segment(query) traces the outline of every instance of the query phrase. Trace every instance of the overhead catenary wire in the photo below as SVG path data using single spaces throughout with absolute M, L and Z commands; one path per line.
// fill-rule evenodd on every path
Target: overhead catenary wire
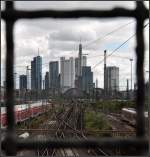
M 121 26 L 116 29 L 115 29 L 112 31 L 108 33 L 102 37 L 97 39 L 93 41 L 86 46 L 88 46 L 94 43 L 95 42 L 96 42 L 103 39 L 113 33 L 116 32 L 121 29 L 134 22 L 135 21 L 131 21 L 131 22 L 125 24 Z M 128 42 L 128 40 L 130 40 L 129 38 L 127 41 L 120 45 L 119 47 L 114 50 L 111 54 L 106 57 L 109 57 L 110 56 L 121 47 L 127 42 Z M 17 65 L 13 67 L 22 68 L 26 68 L 27 66 L 30 67 L 32 66 L 30 65 L 23 66 L 19 65 Z M 100 63 L 104 61 L 103 59 L 102 61 L 96 64 L 92 69 L 94 69 L 97 65 L 102 64 Z M 46 66 L 49 65 L 49 61 L 48 63 L 43 63 L 42 66 Z M 87 58 L 91 58 L 100 56 L 102 55 L 98 55 L 96 56 L 91 56 Z M 124 58 L 128 59 L 128 57 L 116 56 L 117 57 Z M 145 28 L 149 23 L 148 23 L 143 27 Z M 4 67 L 1 69 L 6 69 Z M 135 35 L 136 34 L 132 35 L 135 36 Z M 58 58 L 60 57 L 55 57 Z M 132 39 L 132 36 L 131 37 Z
M 106 58 L 110 57 L 111 55 L 124 45 L 132 38 L 137 34 L 132 35 L 130 38 L 127 38 L 129 39 L 124 42 L 118 47 L 114 50 L 113 50 L 111 54 L 107 55 Z M 99 64 L 103 63 L 104 59 L 102 60 L 98 63 L 92 67 L 92 69 L 96 68 Z
M 113 57 L 124 59 L 130 59 L 130 58 L 125 56 L 113 55 Z M 87 56 L 88 60 L 96 57 L 101 57 L 99 56 L 104 57 L 104 55 L 100 54 L 101 55 L 97 55 L 88 57 Z
M 135 21 L 131 21 L 131 22 L 124 24 L 117 28 L 108 33 L 103 36 L 96 39 L 97 40 L 92 41 L 85 45 L 83 45 L 83 48 L 88 47 L 96 42 L 100 41 L 101 40 L 114 33 L 121 29 L 134 22 Z
M 89 46 L 95 42 L 96 42 L 103 39 L 111 34 L 112 34 L 125 27 L 130 24 L 134 22 L 135 21 L 131 21 L 127 23 L 122 25 L 119 27 L 115 29 L 110 32 L 109 32 L 102 37 L 97 38 L 96 40 L 92 41 L 89 43 L 85 45 L 83 45 L 83 48 Z M 22 66 L 20 65 L 16 65 L 13 67 L 16 67 L 23 68 L 28 66 L 31 67 L 31 65 Z M 50 63 L 46 63 L 42 64 L 43 67 L 43 65 L 47 65 Z M 60 57 L 56 57 L 54 58 L 58 58 Z M 4 69 L 6 68 L 1 68 Z
M 108 58 L 109 57 L 119 49 L 124 45 L 137 34 L 135 32 L 133 35 L 129 37 L 129 38 L 116 48 L 108 55 L 105 57 Z M 104 59 L 102 60 L 92 67 L 92 69 L 96 68 L 96 67 L 102 63 L 103 63 Z M 143 28 L 146 28 L 149 23 L 148 23 L 145 25 L 144 26 Z

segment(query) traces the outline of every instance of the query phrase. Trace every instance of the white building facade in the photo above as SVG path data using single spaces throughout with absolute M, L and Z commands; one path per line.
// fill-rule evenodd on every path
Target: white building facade
M 30 90 L 31 88 L 31 69 L 29 69 L 28 65 L 26 70 L 27 80 L 27 89 Z
M 119 67 L 113 66 L 110 66 L 106 67 L 106 88 L 107 92 L 115 91 L 119 91 Z
M 72 57 L 68 58 L 70 59 L 65 59 L 65 57 L 61 57 L 60 60 L 60 82 L 61 90 L 63 93 L 67 90 L 71 88 L 74 88 L 75 86 L 75 59 Z

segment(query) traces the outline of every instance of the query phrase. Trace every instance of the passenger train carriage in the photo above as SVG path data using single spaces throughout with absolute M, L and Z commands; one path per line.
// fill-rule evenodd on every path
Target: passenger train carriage
M 27 104 L 15 105 L 15 109 L 14 107 L 15 113 L 15 122 L 17 123 L 22 122 L 30 118 L 36 117 L 37 116 L 43 113 L 48 111 L 47 108 L 47 103 L 44 99 L 44 101 L 38 101 L 33 103 L 33 102 L 29 104 Z M 1 128 L 5 128 L 7 124 L 6 115 L 6 107 L 1 107 L 0 117 L 1 127 Z
M 122 108 L 122 120 L 125 121 L 129 124 L 135 127 L 136 125 L 136 110 L 133 108 Z M 148 119 L 148 112 L 144 112 L 145 124 L 146 131 L 148 131 L 148 124 L 149 126 Z

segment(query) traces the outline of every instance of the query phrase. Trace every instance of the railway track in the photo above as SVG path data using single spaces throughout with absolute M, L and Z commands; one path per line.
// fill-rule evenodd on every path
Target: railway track
M 83 116 L 84 118 L 83 112 L 84 114 L 84 109 L 80 104 L 74 103 L 70 103 L 72 104 L 68 104 L 66 108 L 62 111 L 58 113 L 54 112 L 53 116 L 52 114 L 51 116 L 47 126 L 46 125 L 46 129 L 53 129 L 55 130 L 54 137 L 57 139 L 63 139 L 67 138 L 72 137 L 79 139 L 87 139 L 86 135 L 84 133 L 84 122 L 83 124 L 84 119 Z M 86 155 L 91 156 L 97 156 L 99 155 L 108 156 L 108 155 L 105 151 L 98 147 L 96 148 L 81 149 L 69 148 L 51 149 L 46 148 L 46 149 L 37 150 L 37 155 L 40 156 L 49 156 L 54 157 L 54 156 L 73 157 L 77 157 Z M 72 130 L 72 131 L 66 134 L 67 130 L 68 129 Z M 46 138 L 47 135 L 42 135 L 41 138 Z
M 69 121 L 70 121 L 72 117 L 71 115 L 73 111 L 73 107 L 71 107 L 66 113 L 63 117 L 64 117 L 57 129 L 56 132 L 55 136 L 56 138 L 57 139 L 61 139 L 59 138 L 65 139 L 65 131 L 69 125 Z M 63 148 L 56 150 L 55 148 L 52 154 L 52 156 L 56 155 L 57 156 L 61 155 L 62 156 L 66 156 L 64 157 L 71 156 L 78 157 L 79 155 L 75 149 L 71 148 Z M 61 128 L 61 132 L 60 130 Z
M 80 136 L 76 134 L 76 135 L 80 140 L 82 138 L 87 139 L 86 135 L 84 135 L 83 128 L 83 111 L 84 109 L 79 107 L 76 109 L 80 108 L 79 112 L 78 110 L 79 115 L 76 115 L 80 117 L 80 132 L 81 132 Z M 109 156 L 108 153 L 105 152 L 99 147 L 95 148 L 89 148 L 87 151 L 88 154 L 91 155 L 97 156 L 100 155 Z
M 134 127 L 130 125 L 126 122 L 123 121 L 120 114 L 107 114 L 106 116 L 111 123 L 113 128 L 113 130 L 121 130 L 123 127 L 123 131 L 133 131 L 136 129 Z

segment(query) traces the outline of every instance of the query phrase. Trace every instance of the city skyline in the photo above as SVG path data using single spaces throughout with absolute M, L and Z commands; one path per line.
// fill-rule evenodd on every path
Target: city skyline
M 88 93 L 92 91 L 94 88 L 98 88 L 98 82 L 93 83 L 93 73 L 91 69 L 91 66 L 86 65 L 86 58 L 85 54 L 82 54 L 82 45 L 80 42 L 79 47 L 79 53 L 77 58 L 70 57 L 69 59 L 64 58 L 66 57 L 61 57 L 60 59 L 60 63 L 57 61 L 50 61 L 49 64 L 49 71 L 45 73 L 45 77 L 43 80 L 41 79 L 42 65 L 42 57 L 38 55 L 39 56 L 35 56 L 31 62 L 31 72 L 30 72 L 26 75 L 20 75 L 19 78 L 19 85 L 20 83 L 19 89 L 21 90 L 25 89 L 29 89 L 30 85 L 26 82 L 28 77 L 30 81 L 30 74 L 31 76 L 31 86 L 31 90 L 36 90 L 34 89 L 40 90 L 44 89 L 47 90 L 51 89 L 54 93 L 59 90 L 63 93 L 70 89 L 71 88 L 77 88 Z M 106 61 L 107 57 L 107 53 L 105 49 L 104 54 L 104 74 L 105 72 L 104 79 L 104 83 L 103 81 L 105 94 L 114 91 L 119 91 L 120 86 L 119 85 L 119 67 L 113 66 L 107 66 L 107 62 Z M 60 65 L 60 69 L 59 71 L 59 67 Z M 42 87 L 42 83 L 43 81 L 43 85 Z
M 1 156 L 73 156 L 134 156 L 145 156 L 150 154 L 148 149 L 149 143 L 149 91 L 150 87 L 149 80 L 149 3 L 146 1 L 14 1 L 1 1 L 1 13 L 2 15 L 1 26 L 0 80 L 1 87 L 0 92 L 0 102 L 1 106 L 0 119 L 0 123 L 2 132 L 1 141 Z
M 91 66 L 87 66 L 87 60 L 86 55 L 88 54 L 83 54 L 82 51 L 82 45 L 80 42 L 79 46 L 79 50 L 78 57 L 74 58 L 75 57 L 71 57 L 68 59 L 64 58 L 66 57 L 61 57 L 60 59 L 60 63 L 57 61 L 50 61 L 49 64 L 49 71 L 46 71 L 45 75 L 43 76 L 45 77 L 42 81 L 42 58 L 39 54 L 39 50 L 38 52 L 38 56 L 33 57 L 31 61 L 31 69 L 28 68 L 30 67 L 25 67 L 27 68 L 26 75 L 19 75 L 19 87 L 20 91 L 21 91 L 26 89 L 35 91 L 35 90 L 39 91 L 44 90 L 51 90 L 54 94 L 56 91 L 60 91 L 63 93 L 67 91 L 68 89 L 73 88 L 79 88 L 79 89 L 89 93 L 89 91 L 90 93 L 94 87 L 95 89 L 95 84 L 93 81 L 93 73 L 91 70 Z M 16 72 L 15 75 L 14 80 L 16 80 Z M 31 86 L 30 84 L 29 82 L 31 82 Z M 60 66 L 60 71 L 59 69 Z M 16 90 L 16 85 L 15 88 Z
M 16 24 L 15 29 L 15 36 L 17 45 L 15 49 L 16 55 L 16 66 L 18 66 L 16 70 L 18 76 L 22 74 L 26 74 L 25 66 L 30 65 L 30 61 L 37 53 L 39 47 L 40 54 L 43 58 L 43 64 L 46 64 L 43 67 L 43 77 L 48 68 L 48 64 L 46 65 L 49 61 L 53 61 L 58 60 L 62 56 L 69 58 L 70 56 L 77 57 L 78 53 L 78 45 L 80 41 L 80 37 L 83 44 L 83 53 L 88 53 L 87 60 L 87 64 L 93 67 L 95 63 L 97 63 L 103 59 L 103 52 L 105 48 L 109 54 L 118 46 L 130 37 L 134 32 L 135 22 L 130 19 L 123 20 L 119 19 L 101 20 L 96 19 L 60 20 L 56 20 L 52 19 L 50 20 L 46 20 L 26 21 L 21 20 Z M 127 59 L 121 59 L 113 57 L 109 57 L 108 60 L 108 66 L 119 66 L 121 74 L 120 82 L 120 86 L 126 86 L 126 79 L 129 79 L 129 88 L 130 86 L 130 61 Z M 135 71 L 135 56 L 134 52 L 135 48 L 134 37 L 125 45 L 114 54 L 115 55 L 123 56 L 131 58 L 132 57 L 134 59 L 133 64 L 133 72 Z M 97 77 L 99 87 L 103 88 L 103 63 L 92 70 L 94 73 L 94 83 Z M 120 26 L 128 23 L 131 22 L 131 23 L 122 29 L 102 40 L 100 40 L 91 45 L 86 47 L 84 46 L 93 41 L 116 29 Z M 145 32 L 146 46 L 145 53 L 146 51 L 145 71 L 149 69 L 148 67 L 149 59 L 149 46 L 148 42 L 149 40 L 148 36 L 149 32 L 148 27 L 143 31 Z M 2 26 L 1 30 L 2 34 L 2 49 L 2 82 L 4 79 L 4 56 L 5 52 L 4 31 L 4 23 L 2 22 Z M 103 2 L 94 2 L 92 6 L 93 8 L 97 8 L 98 4 L 102 5 L 106 7 Z M 26 2 L 20 3 L 18 1 L 17 5 L 21 7 L 21 4 L 28 6 Z M 128 7 L 130 6 L 128 3 L 124 2 L 124 6 Z M 58 6 L 54 3 L 47 2 L 47 4 Z M 80 2 L 76 4 L 76 8 L 79 8 Z M 85 6 L 90 8 L 90 2 Z M 71 3 L 66 2 L 68 5 L 73 7 Z M 100 57 L 91 57 L 97 55 L 101 55 Z M 135 75 L 133 74 L 133 80 L 135 80 Z M 123 4 L 116 4 L 121 6 Z M 30 4 L 31 6 L 33 7 L 31 2 Z M 44 7 L 45 2 L 42 6 Z M 62 8 L 65 6 L 61 6 Z M 147 74 L 146 80 L 148 76 Z

